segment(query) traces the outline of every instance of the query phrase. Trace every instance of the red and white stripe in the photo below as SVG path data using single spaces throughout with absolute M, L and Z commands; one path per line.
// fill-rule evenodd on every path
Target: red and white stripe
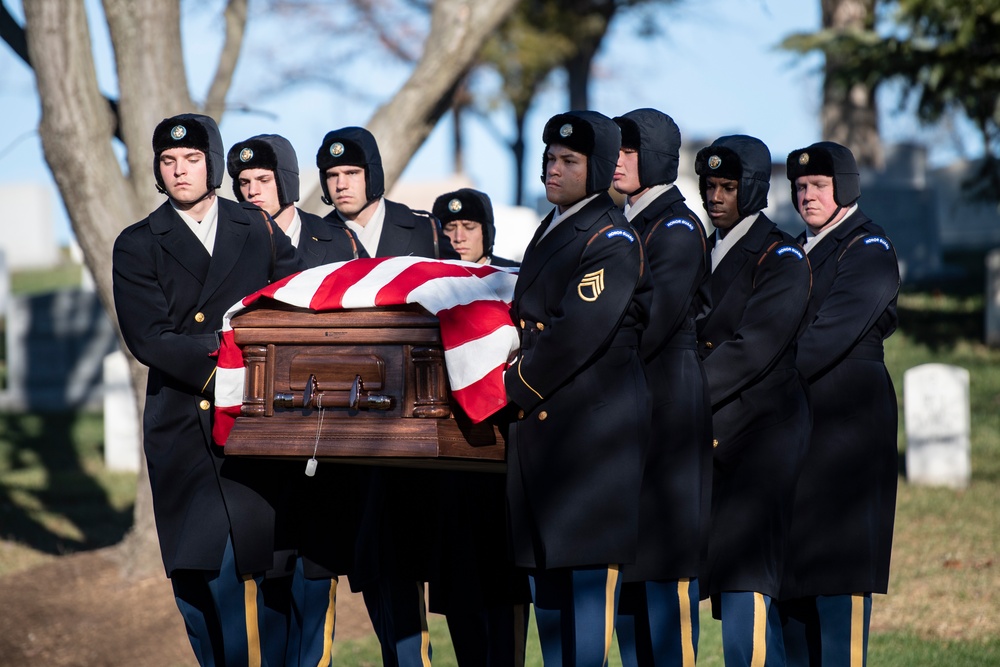
M 481 422 L 507 403 L 502 373 L 520 345 L 517 331 L 510 319 L 509 310 L 517 275 L 516 270 L 449 260 L 434 260 L 417 257 L 394 257 L 355 260 L 321 266 L 295 274 L 246 297 L 230 308 L 224 316 L 215 391 L 216 405 L 213 438 L 217 444 L 223 445 L 242 406 L 245 376 L 242 352 L 234 341 L 231 319 L 242 310 L 262 298 L 317 311 L 375 307 L 416 303 L 439 317 L 446 366 L 452 396 L 474 422 Z

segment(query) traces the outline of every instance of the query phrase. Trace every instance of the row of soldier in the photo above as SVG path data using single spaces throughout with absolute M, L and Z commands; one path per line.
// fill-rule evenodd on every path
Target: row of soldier
M 807 228 L 796 241 L 765 217 L 772 156 L 761 140 L 742 135 L 722 137 L 698 153 L 695 166 L 711 236 L 675 186 L 681 137 L 674 120 L 657 110 L 639 109 L 613 119 L 588 110 L 558 114 L 544 127 L 543 183 L 554 210 L 543 219 L 523 256 L 511 309 L 522 343 L 504 376 L 509 406 L 495 417 L 507 437 L 507 475 L 320 465 L 317 476 L 303 480 L 301 465 L 226 458 L 210 441 L 216 335 L 224 311 L 248 293 L 302 269 L 354 258 L 409 255 L 513 265 L 491 253 L 496 231 L 489 196 L 469 188 L 440 196 L 429 215 L 386 199 L 378 145 L 367 129 L 351 127 L 327 133 L 316 155 L 324 201 L 335 209 L 323 219 L 296 208 L 299 187 L 296 154 L 284 137 L 263 134 L 234 144 L 224 157 L 221 135 L 211 118 L 190 113 L 163 120 L 153 132 L 154 178 L 169 201 L 121 234 L 114 249 L 114 296 L 124 338 L 136 358 L 150 367 L 143 433 L 161 554 L 200 664 L 330 664 L 338 577 L 362 593 L 387 666 L 430 664 L 423 584 L 428 581 L 430 611 L 445 613 L 460 665 L 521 665 L 531 602 L 546 664 L 604 665 L 615 632 L 624 665 L 695 664 L 701 599 L 709 598 L 722 632 L 726 665 L 863 665 L 873 593 L 886 593 L 896 482 L 896 398 L 882 360 L 882 340 L 895 329 L 896 259 L 885 233 L 859 210 L 860 178 L 850 150 L 826 141 L 788 155 L 792 200 Z M 214 196 L 228 168 L 238 204 Z M 611 187 L 627 199 L 622 211 L 608 194 Z

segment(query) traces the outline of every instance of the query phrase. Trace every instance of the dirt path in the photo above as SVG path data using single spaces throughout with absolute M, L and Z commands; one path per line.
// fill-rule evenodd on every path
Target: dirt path
M 187 639 L 182 619 L 175 605 L 169 581 L 161 575 L 129 581 L 122 578 L 115 560 L 105 551 L 92 551 L 61 557 L 30 569 L 0 578 L 0 662 L 6 667 L 46 665 L 50 667 L 106 667 L 154 665 L 160 667 L 197 665 Z M 372 632 L 360 595 L 351 594 L 346 580 L 338 591 L 336 639 L 341 640 L 362 637 Z

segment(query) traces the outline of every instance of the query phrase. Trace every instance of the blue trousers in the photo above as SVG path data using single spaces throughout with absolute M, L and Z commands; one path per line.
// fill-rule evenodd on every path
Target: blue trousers
M 427 624 L 423 582 L 387 577 L 382 577 L 361 591 L 375 632 L 380 642 L 384 667 L 427 667 L 431 664 L 432 650 Z
M 337 579 L 324 579 L 310 580 L 305 577 L 301 559 L 297 559 L 292 575 L 265 579 L 262 585 L 264 605 L 261 610 L 266 633 L 263 643 L 268 666 L 273 667 L 282 665 L 293 666 L 325 667 L 331 665 L 335 625 Z
M 669 581 L 629 582 L 623 584 L 616 626 L 616 630 L 623 667 L 695 667 L 699 635 L 699 582 L 696 578 Z
M 785 660 L 780 621 L 777 608 L 769 596 L 755 592 L 722 592 L 713 602 L 718 604 L 722 626 L 722 638 L 725 667 L 784 667 Z
M 529 622 L 529 604 L 511 604 L 482 608 L 448 611 L 446 617 L 457 661 L 462 667 L 519 667 L 524 665 L 527 633 Z
M 870 592 L 865 594 L 822 596 L 799 598 L 778 603 L 788 667 L 807 667 L 811 665 L 826 667 L 865 667 L 867 663 L 867 652 L 872 599 Z
M 171 580 L 176 602 L 184 620 L 189 639 L 199 664 L 205 667 L 227 667 L 231 665 L 247 665 L 254 667 L 266 665 L 261 652 L 261 624 L 258 617 L 258 608 L 262 601 L 260 587 L 263 577 L 241 576 L 237 571 L 231 538 L 229 538 L 219 570 L 177 570 L 172 573 Z
M 576 569 L 563 568 L 547 570 L 532 570 L 529 580 L 544 664 L 549 667 L 560 665 L 567 667 L 604 667 L 607 662 L 613 635 L 621 586 L 618 565 Z

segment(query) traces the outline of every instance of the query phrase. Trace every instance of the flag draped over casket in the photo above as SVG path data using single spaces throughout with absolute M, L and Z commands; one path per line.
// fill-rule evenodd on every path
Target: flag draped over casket
M 223 445 L 241 409 L 244 392 L 245 373 L 242 352 L 235 342 L 230 320 L 241 311 L 263 298 L 316 311 L 418 304 L 438 317 L 451 395 L 473 421 L 479 423 L 504 406 L 506 398 L 502 375 L 508 361 L 518 349 L 519 341 L 517 331 L 510 319 L 509 308 L 517 275 L 516 270 L 449 260 L 435 260 L 416 257 L 392 257 L 354 260 L 321 266 L 298 273 L 268 286 L 234 304 L 224 315 L 215 390 L 216 406 L 212 437 L 217 444 Z

